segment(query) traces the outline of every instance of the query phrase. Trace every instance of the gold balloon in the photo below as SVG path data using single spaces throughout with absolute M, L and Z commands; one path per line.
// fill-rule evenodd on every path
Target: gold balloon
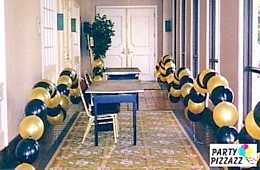
M 77 74 L 76 70 L 70 67 L 67 67 L 62 70 L 64 71 L 70 71 L 71 75 L 71 78 L 75 80 L 76 78 L 77 80 Z
M 202 70 L 199 74 L 198 79 L 201 85 L 203 85 L 203 80 L 206 74 L 210 73 L 211 72 L 215 72 L 215 70 L 211 69 L 206 69 Z
M 94 60 L 92 65 L 94 66 L 92 67 L 103 67 L 103 60 L 101 59 L 96 59 Z
M 61 124 L 64 120 L 64 115 L 61 111 L 57 116 L 51 116 L 47 115 L 47 119 L 50 124 L 55 125 Z
M 22 163 L 18 165 L 15 167 L 15 170 L 36 170 L 34 166 L 28 163 Z
M 182 70 L 181 70 L 178 76 L 178 78 L 180 81 L 182 77 L 187 76 L 191 76 L 192 75 L 191 71 L 187 68 L 186 68 Z
M 206 105 L 205 102 L 197 103 L 193 102 L 192 100 L 188 100 L 188 108 L 190 112 L 194 114 L 198 114 L 203 113 L 201 112 L 205 109 Z
M 229 126 L 235 126 L 236 122 L 237 124 L 238 116 L 238 112 L 236 108 L 232 103 L 224 101 L 222 101 L 214 107 L 213 112 L 213 119 L 215 123 L 216 123 L 218 127 Z
M 203 88 L 204 87 L 199 86 L 198 82 L 198 78 L 196 77 L 193 82 L 194 87 L 195 91 L 196 91 L 200 93 L 205 94 L 207 93 L 207 89 Z
M 43 121 L 37 116 L 35 115 L 31 115 L 26 117 L 21 121 L 19 128 L 19 132 L 22 138 L 24 139 L 28 138 L 32 138 L 32 139 L 36 140 L 40 139 L 43 134 L 44 130 L 44 125 Z
M 171 85 L 170 92 L 169 92 L 172 96 L 176 97 L 180 97 L 181 93 L 181 89 L 176 89 L 172 86 Z
M 250 111 L 247 115 L 245 119 L 245 126 L 246 130 L 251 137 L 255 139 L 260 140 L 260 128 L 257 124 L 254 119 L 254 115 L 253 111 Z
M 58 86 L 60 84 L 64 84 L 68 86 L 69 87 L 71 87 L 72 83 L 72 79 L 68 76 L 67 75 L 63 75 L 59 77 L 57 82 Z
M 166 75 L 166 71 L 164 67 L 159 67 L 159 70 L 161 74 Z
M 161 73 L 159 72 L 161 71 L 155 71 L 154 76 L 157 78 L 159 78 Z
M 184 83 L 186 84 L 182 85 L 181 89 L 181 93 L 182 97 L 184 97 L 189 94 L 191 89 L 192 89 L 193 85 L 194 84 L 188 83 Z
M 160 77 L 160 81 L 162 82 L 166 82 L 167 81 L 166 77 L 161 74 Z
M 172 59 L 173 60 L 172 56 L 168 55 L 166 55 L 162 57 L 163 64 L 164 63 L 165 63 L 167 59 Z
M 209 93 L 213 93 L 212 92 L 216 87 L 221 86 L 229 86 L 228 82 L 226 78 L 220 75 L 216 75 L 212 77 L 208 80 L 207 84 L 207 88 Z
M 51 80 L 47 79 L 43 79 L 41 80 L 37 83 L 43 82 L 48 84 L 50 86 L 47 88 L 50 88 L 51 96 L 53 96 L 54 95 L 56 90 L 56 86 Z
M 41 87 L 37 87 L 33 89 L 32 89 L 28 97 L 29 100 L 37 99 L 42 100 L 47 106 L 49 103 L 49 101 L 51 97 L 50 94 L 45 88 Z
M 175 65 L 173 61 L 170 61 L 166 63 L 165 66 L 165 70 L 167 70 L 169 68 L 173 68 L 175 71 Z
M 102 81 L 103 80 L 102 76 L 96 75 L 98 76 L 94 76 L 93 80 L 94 82 L 98 81 Z
M 50 99 L 48 104 L 47 107 L 53 108 L 58 106 L 60 102 L 61 98 L 61 95 L 59 91 L 56 91 L 56 95 L 52 98 Z
M 167 75 L 166 78 L 167 83 L 170 84 L 172 81 L 173 83 L 174 75 L 172 72 L 171 74 Z
M 174 74 L 173 81 L 175 84 L 180 85 L 180 80 L 178 79 L 176 73 L 177 75 L 176 71 Z
M 67 110 L 69 106 L 70 102 L 69 98 L 65 95 L 63 94 L 61 94 L 60 106 L 65 110 Z
M 80 94 L 80 90 L 79 87 L 77 88 L 71 88 L 70 91 L 70 95 L 74 96 L 78 96 Z

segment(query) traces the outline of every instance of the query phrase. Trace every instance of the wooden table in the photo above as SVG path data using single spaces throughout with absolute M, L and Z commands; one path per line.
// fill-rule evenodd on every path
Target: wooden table
M 104 72 L 104 73 L 107 77 L 108 80 L 117 80 L 121 79 L 119 80 L 126 79 L 138 79 L 140 72 L 141 72 L 139 68 L 135 67 L 121 67 L 119 68 L 106 68 Z
M 101 81 L 93 82 L 93 84 L 84 92 L 92 94 L 94 106 L 97 106 L 97 104 L 102 103 L 132 103 L 133 105 L 133 144 L 136 145 L 136 115 L 138 108 L 138 93 L 143 92 L 144 92 L 140 80 L 122 80 L 118 81 L 114 80 L 105 80 Z M 98 132 L 97 115 L 96 117 L 97 111 L 97 107 L 94 107 L 95 123 L 95 146 L 98 146 Z

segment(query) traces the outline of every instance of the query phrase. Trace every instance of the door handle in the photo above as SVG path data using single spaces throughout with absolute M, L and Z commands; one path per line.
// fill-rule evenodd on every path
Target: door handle
M 128 47 L 127 50 L 128 55 L 129 54 L 133 53 Z
M 122 52 L 120 53 L 125 54 L 126 54 L 126 52 L 124 48 Z

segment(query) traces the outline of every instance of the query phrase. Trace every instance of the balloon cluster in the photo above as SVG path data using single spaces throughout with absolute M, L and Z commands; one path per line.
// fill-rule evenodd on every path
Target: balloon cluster
M 198 121 L 208 126 L 213 130 L 215 135 L 215 139 L 217 143 L 222 143 L 226 144 L 239 143 L 243 144 L 246 143 L 254 144 L 259 144 L 260 138 L 260 102 L 255 106 L 254 110 L 248 113 L 245 119 L 245 125 L 239 132 L 235 126 L 238 120 L 238 112 L 236 108 L 233 103 L 234 97 L 232 89 L 229 86 L 227 79 L 218 73 L 214 70 L 210 69 L 203 69 L 193 80 L 190 70 L 187 68 L 183 67 L 178 69 L 174 72 L 168 93 L 169 100 L 174 103 L 179 102 L 181 98 L 185 107 L 184 112 L 186 118 L 191 121 L 194 122 Z M 212 110 L 207 107 L 208 102 L 210 102 L 214 105 Z M 258 147 L 258 152 L 260 151 L 260 147 Z
M 103 60 L 100 58 L 96 58 L 98 59 L 94 59 L 92 63 L 93 70 L 92 68 L 93 76 L 94 76 L 93 79 L 95 81 L 99 81 L 103 80 L 103 75 L 104 67 Z
M 175 70 L 175 64 L 172 58 L 172 56 L 168 55 L 164 55 L 166 56 L 159 57 L 159 58 L 156 64 L 156 70 L 154 74 L 156 78 L 160 80 L 162 82 L 167 82 L 169 84 L 171 82 L 173 74 L 174 74 Z
M 28 101 L 24 109 L 25 116 L 20 123 L 19 128 L 19 133 L 22 139 L 18 143 L 15 150 L 15 155 L 17 159 L 20 163 L 15 169 L 35 169 L 32 164 L 32 163 L 36 161 L 39 155 L 40 147 L 38 140 L 43 136 L 45 127 L 49 125 L 56 125 L 62 123 L 66 118 L 66 112 L 69 107 L 70 103 L 76 104 L 80 103 L 80 93 L 78 83 L 78 78 L 77 74 L 75 70 L 71 68 L 64 68 L 60 74 L 57 81 L 57 85 L 51 81 L 47 79 L 43 79 L 34 84 L 34 85 L 28 96 Z

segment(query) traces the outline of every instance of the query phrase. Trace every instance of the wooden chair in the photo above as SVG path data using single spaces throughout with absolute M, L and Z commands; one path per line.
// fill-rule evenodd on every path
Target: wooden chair
M 100 125 L 111 124 L 113 125 L 114 141 L 116 144 L 117 142 L 119 125 L 118 124 L 118 113 L 120 109 L 118 105 L 114 104 L 104 104 L 96 106 L 98 107 L 97 109 L 98 111 L 97 116 L 98 124 Z M 85 89 L 81 87 L 86 87 L 84 84 L 87 81 L 83 78 L 79 81 L 81 88 L 80 89 L 80 94 L 82 101 L 82 102 L 84 109 L 81 114 L 86 114 L 89 119 L 83 136 L 82 143 L 83 144 L 85 140 L 85 139 L 90 131 L 92 125 L 94 125 L 94 118 L 95 118 L 92 112 L 94 106 L 92 104 L 91 96 L 85 95 L 84 94 Z M 90 96 L 90 100 L 89 98 Z

